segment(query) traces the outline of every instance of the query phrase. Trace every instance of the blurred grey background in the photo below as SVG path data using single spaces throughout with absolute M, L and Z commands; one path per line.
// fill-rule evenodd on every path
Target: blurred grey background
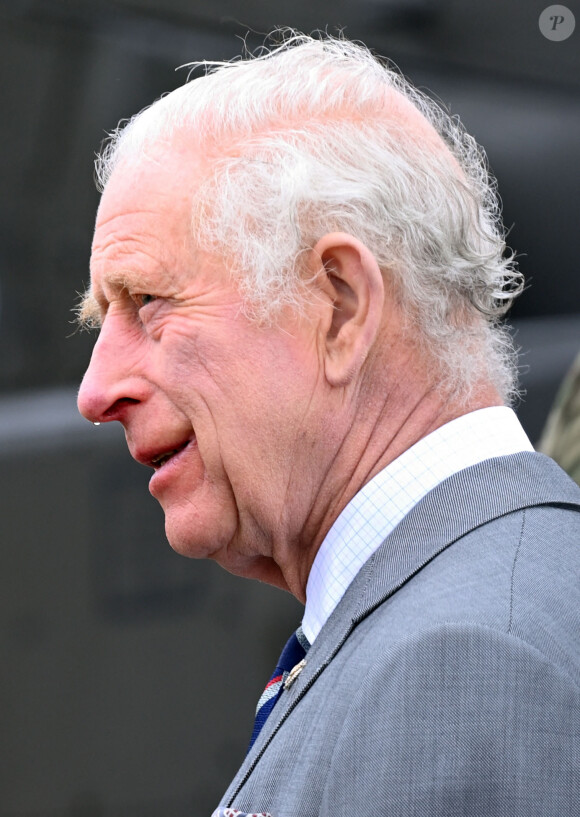
M 286 637 L 301 618 L 298 603 L 279 591 L 231 577 L 213 565 L 176 557 L 164 540 L 162 515 L 147 491 L 148 473 L 129 459 L 120 429 L 90 426 L 75 414 L 75 393 L 94 339 L 74 332 L 71 309 L 88 279 L 88 258 L 97 196 L 93 182 L 92 160 L 106 131 L 187 78 L 174 68 L 192 60 L 229 58 L 241 52 L 243 37 L 253 49 L 275 25 L 344 32 L 394 60 L 412 81 L 436 94 L 484 145 L 501 191 L 510 244 L 520 253 L 520 266 L 530 285 L 513 312 L 525 395 L 517 410 L 533 441 L 538 437 L 558 384 L 580 345 L 579 215 L 580 211 L 580 3 L 567 2 L 579 26 L 568 40 L 553 43 L 541 34 L 537 19 L 549 2 L 517 0 L 501 4 L 478 0 L 143 0 L 0 0 L 0 510 L 3 522 L 0 609 L 0 817 L 208 817 L 245 751 L 256 700 Z

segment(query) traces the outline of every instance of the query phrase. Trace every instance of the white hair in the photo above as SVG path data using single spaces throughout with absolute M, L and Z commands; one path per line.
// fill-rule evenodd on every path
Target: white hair
M 507 402 L 515 391 L 515 355 L 508 331 L 498 322 L 524 284 L 506 250 L 499 201 L 483 152 L 458 122 L 362 45 L 328 37 L 317 39 L 292 33 L 282 44 L 256 56 L 227 63 L 201 63 L 207 72 L 162 98 L 114 132 L 97 161 L 97 178 L 103 188 L 117 165 L 125 160 L 142 161 L 156 146 L 186 139 L 202 154 L 208 171 L 192 203 L 193 228 L 200 246 L 222 256 L 238 280 L 250 318 L 271 323 L 283 306 L 304 304 L 308 289 L 300 259 L 326 232 L 343 231 L 357 237 L 371 250 L 404 306 L 415 338 L 439 365 L 443 385 L 465 395 L 480 381 L 492 381 Z M 405 117 L 392 112 L 401 102 L 423 126 L 406 126 Z

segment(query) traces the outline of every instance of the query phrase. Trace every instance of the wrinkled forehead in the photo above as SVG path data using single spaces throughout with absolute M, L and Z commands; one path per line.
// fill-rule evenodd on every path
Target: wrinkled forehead
M 103 192 L 97 215 L 91 255 L 91 278 L 100 277 L 105 271 L 108 278 L 123 276 L 126 264 L 152 272 L 159 266 L 170 270 L 178 267 L 184 258 L 190 257 L 193 247 L 191 217 L 192 201 L 199 183 L 196 156 L 185 155 L 179 149 L 169 150 L 165 147 L 144 157 L 127 159 L 116 166 Z
M 97 215 L 91 251 L 90 269 L 91 282 L 80 308 L 81 323 L 99 326 L 103 312 L 103 288 L 110 293 L 137 288 L 148 292 L 153 284 L 173 286 L 173 277 L 194 262 L 195 238 L 192 233 L 191 216 L 192 199 L 198 184 L 197 166 L 195 156 L 185 156 L 178 148 L 174 151 L 164 148 L 143 157 L 124 160 L 115 167 L 103 192 Z
M 202 177 L 202 166 L 199 150 L 185 148 L 176 140 L 174 144 L 150 145 L 142 154 L 124 157 L 114 169 L 104 189 L 98 209 L 96 224 L 97 228 L 120 211 L 138 211 L 152 206 L 170 210 L 177 214 L 186 202 L 190 202 Z

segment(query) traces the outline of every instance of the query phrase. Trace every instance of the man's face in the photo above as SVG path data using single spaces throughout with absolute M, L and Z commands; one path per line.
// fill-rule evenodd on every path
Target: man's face
M 235 573 L 258 576 L 278 584 L 271 561 L 281 543 L 299 538 L 316 492 L 316 479 L 305 476 L 317 470 L 313 464 L 323 423 L 318 396 L 321 375 L 315 323 L 287 319 L 279 328 L 261 328 L 250 323 L 241 312 L 241 300 L 222 263 L 195 248 L 190 226 L 190 205 L 196 185 L 184 181 L 183 158 L 171 152 L 158 161 L 116 170 L 103 195 L 96 225 L 91 264 L 91 290 L 103 322 L 79 396 L 79 410 L 93 422 L 117 420 L 123 424 L 131 456 L 155 469 L 149 489 L 165 510 L 167 536 L 174 549 L 189 556 L 213 558 Z

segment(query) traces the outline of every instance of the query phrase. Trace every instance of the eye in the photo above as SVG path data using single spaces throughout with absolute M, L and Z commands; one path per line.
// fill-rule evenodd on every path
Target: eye
M 157 300 L 157 296 L 147 293 L 135 293 L 130 296 L 136 307 L 138 311 L 152 303 Z
M 157 312 L 157 306 L 150 306 L 160 300 L 159 296 L 147 292 L 142 293 L 136 292 L 129 295 L 133 303 L 134 316 L 142 326 L 149 325 L 154 318 Z

